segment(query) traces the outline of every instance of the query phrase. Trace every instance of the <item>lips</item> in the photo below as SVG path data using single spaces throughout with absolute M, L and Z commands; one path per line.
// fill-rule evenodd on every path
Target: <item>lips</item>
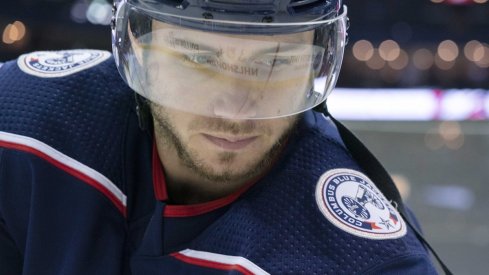
M 255 141 L 257 137 L 256 136 L 250 137 L 225 137 L 227 138 L 218 137 L 206 134 L 203 134 L 204 137 L 212 143 L 221 148 L 227 150 L 238 150 L 242 149 L 246 147 L 254 141 Z

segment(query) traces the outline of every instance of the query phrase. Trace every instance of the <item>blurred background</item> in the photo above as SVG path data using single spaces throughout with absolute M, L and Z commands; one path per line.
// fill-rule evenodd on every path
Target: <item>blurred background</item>
M 426 237 L 456 274 L 488 274 L 489 262 L 489 92 L 489 0 L 415 0 L 403 1 L 381 0 L 347 0 L 351 24 L 349 40 L 337 89 L 328 100 L 332 114 L 346 123 L 379 158 L 394 177 L 406 201 L 416 213 L 423 226 Z M 110 32 L 111 2 L 106 0 L 18 0 L 3 3 L 0 10 L 0 62 L 5 62 L 29 51 L 77 48 L 93 48 L 110 50 Z

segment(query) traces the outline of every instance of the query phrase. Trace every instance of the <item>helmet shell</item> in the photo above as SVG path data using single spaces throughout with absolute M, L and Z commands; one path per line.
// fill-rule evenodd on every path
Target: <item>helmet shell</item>
M 316 20 L 323 20 L 337 15 L 341 6 L 341 0 L 127 0 L 130 4 L 148 11 L 154 11 L 161 12 L 178 16 L 229 21 L 248 22 L 274 22 L 278 23 L 295 22 L 304 22 Z

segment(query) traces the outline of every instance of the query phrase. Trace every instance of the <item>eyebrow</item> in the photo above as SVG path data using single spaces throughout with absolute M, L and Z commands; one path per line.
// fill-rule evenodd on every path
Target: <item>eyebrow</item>
M 202 43 L 191 40 L 185 39 L 177 38 L 174 40 L 182 41 L 186 42 L 185 43 L 197 45 L 200 48 L 196 49 L 199 51 L 204 50 L 202 51 L 207 51 L 218 52 L 218 49 L 212 47 L 208 45 L 202 44 Z M 182 46 L 182 48 L 189 50 L 196 50 L 190 48 L 190 49 L 185 47 L 180 44 L 178 44 L 178 46 Z M 175 43 L 172 43 L 170 40 L 170 44 L 173 44 L 175 47 Z
M 273 49 L 273 53 L 286 52 L 290 51 L 295 50 L 301 49 L 303 45 L 301 44 L 286 43 L 284 46 L 284 44 L 279 42 L 277 46 L 274 48 Z M 258 53 L 261 55 L 265 54 L 270 53 L 272 52 L 272 48 L 269 48 L 271 49 L 259 51 Z
M 285 43 L 278 42 L 278 44 L 274 47 L 263 49 L 258 50 L 252 54 L 254 55 L 252 56 L 259 56 L 272 53 L 275 54 L 279 52 L 281 52 L 295 50 L 302 48 L 303 44 L 298 44 L 285 42 Z M 207 44 L 203 44 L 203 43 L 192 40 L 186 39 L 177 39 L 179 40 L 187 42 L 186 43 L 198 45 L 199 47 L 199 51 L 204 51 L 217 52 L 221 51 L 217 48 L 215 48 Z M 184 47 L 183 47 L 181 48 L 188 49 Z M 193 49 L 189 49 L 187 50 L 191 50 Z

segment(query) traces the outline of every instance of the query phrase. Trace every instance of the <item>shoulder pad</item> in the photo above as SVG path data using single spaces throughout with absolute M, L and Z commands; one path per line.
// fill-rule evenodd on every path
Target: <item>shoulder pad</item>
M 134 110 L 134 94 L 121 78 L 112 58 L 108 52 L 84 50 L 45 53 L 52 59 L 40 52 L 23 55 L 19 60 L 5 63 L 0 72 L 0 132 L 8 133 L 39 141 L 60 152 L 96 170 L 114 182 L 123 182 L 120 165 L 124 156 L 123 151 L 126 135 L 137 131 L 137 120 Z M 26 68 L 28 64 L 49 64 L 51 71 L 43 67 Z M 23 60 L 24 70 L 17 65 Z
M 41 51 L 25 54 L 19 57 L 17 61 L 17 64 L 21 71 L 27 74 L 43 78 L 55 78 L 68 76 L 95 66 L 110 58 L 111 53 L 107 51 L 95 50 L 85 50 L 73 50 L 51 51 Z

